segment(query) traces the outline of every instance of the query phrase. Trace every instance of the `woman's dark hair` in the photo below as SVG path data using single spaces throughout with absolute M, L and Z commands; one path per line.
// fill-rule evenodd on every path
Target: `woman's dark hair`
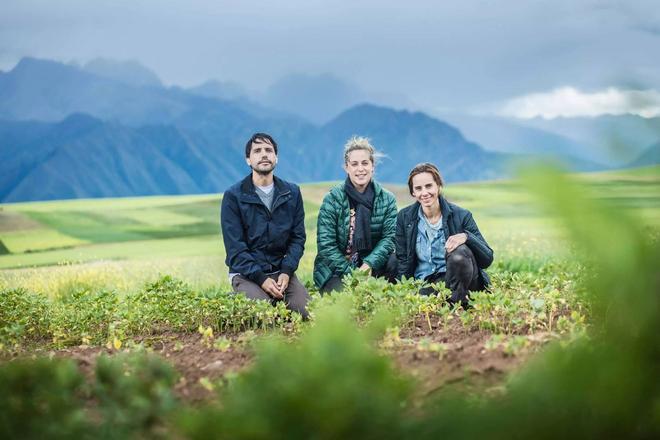
M 274 149 L 275 154 L 278 155 L 278 149 L 277 144 L 273 138 L 269 135 L 265 133 L 255 133 L 251 137 L 246 144 L 245 149 L 245 155 L 247 159 L 250 155 L 251 149 L 253 143 L 259 144 L 262 143 L 266 143 L 272 145 Z
M 427 163 L 421 163 L 417 165 L 410 171 L 408 179 L 408 185 L 411 196 L 413 195 L 413 185 L 412 181 L 415 176 L 422 173 L 428 173 L 432 175 L 434 180 L 438 186 L 443 187 L 444 183 L 443 179 L 438 169 L 434 164 L 426 162 Z

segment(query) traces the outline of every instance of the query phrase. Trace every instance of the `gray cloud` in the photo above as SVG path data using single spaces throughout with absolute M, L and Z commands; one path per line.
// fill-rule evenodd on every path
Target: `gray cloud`
M 188 0 L 158 1 L 4 0 L 0 6 L 0 68 L 7 70 L 24 55 L 83 62 L 96 57 L 136 59 L 155 70 L 167 84 L 194 85 L 211 78 L 237 81 L 252 89 L 262 90 L 282 76 L 294 72 L 317 74 L 328 72 L 356 83 L 359 87 L 394 95 L 404 95 L 422 107 L 465 108 L 529 93 L 570 85 L 589 91 L 615 85 L 621 81 L 640 81 L 646 87 L 660 87 L 660 57 L 650 55 L 658 50 L 657 34 L 639 29 L 659 29 L 660 20 L 650 1 L 618 2 L 566 1 L 524 1 L 496 2 L 480 0 L 436 2 L 426 0 L 405 3 L 386 0 L 339 1 L 303 0 L 241 2 L 237 1 Z

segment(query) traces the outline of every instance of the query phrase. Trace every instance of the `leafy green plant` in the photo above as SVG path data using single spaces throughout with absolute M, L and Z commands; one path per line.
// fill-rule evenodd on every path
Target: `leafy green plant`
M 300 323 L 299 317 L 287 310 L 284 304 L 280 302 L 274 307 L 267 301 L 251 301 L 243 295 L 232 294 L 213 289 L 198 293 L 185 283 L 169 276 L 165 276 L 154 283 L 148 285 L 138 293 L 127 296 L 126 326 L 128 333 L 137 334 L 154 333 L 162 330 L 195 331 L 201 326 L 208 327 L 217 332 L 237 332 L 243 330 L 261 328 L 275 328 L 287 322 Z
M 10 439 L 73 438 L 86 438 L 90 425 L 84 412 L 82 397 L 84 392 L 83 378 L 71 361 L 59 360 L 40 359 L 36 360 L 18 360 L 0 365 L 0 438 Z
M 0 344 L 14 346 L 24 340 L 31 339 L 46 338 L 49 334 L 51 315 L 51 305 L 49 300 L 42 295 L 28 292 L 23 289 L 11 289 L 0 292 Z
M 177 379 L 173 369 L 157 356 L 144 353 L 133 353 L 131 354 L 122 354 L 111 357 L 103 356 L 98 359 L 96 367 L 96 378 L 93 388 L 94 395 L 98 400 L 98 408 L 102 422 L 99 428 L 101 435 L 107 438 L 124 438 L 130 434 L 136 434 L 152 436 L 157 435 L 163 427 L 168 417 L 177 406 L 177 402 L 172 392 L 172 387 Z
M 62 346 L 84 343 L 94 343 L 99 344 L 105 342 L 109 338 L 114 321 L 118 320 L 120 311 L 119 304 L 119 298 L 116 292 L 103 290 L 99 291 L 84 289 L 70 291 L 67 295 L 57 299 L 54 303 L 50 329 L 55 345 Z
M 127 325 L 131 332 L 146 333 L 161 331 L 166 329 L 185 330 L 197 329 L 198 325 L 198 311 L 196 307 L 195 294 L 191 288 L 182 281 L 168 276 L 164 276 L 156 282 L 149 284 L 142 290 L 126 297 L 127 308 Z

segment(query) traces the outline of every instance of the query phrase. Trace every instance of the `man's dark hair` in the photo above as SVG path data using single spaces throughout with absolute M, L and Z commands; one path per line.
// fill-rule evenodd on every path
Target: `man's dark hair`
M 246 144 L 245 151 L 245 155 L 247 159 L 250 155 L 251 149 L 253 143 L 259 144 L 262 143 L 266 143 L 272 145 L 274 149 L 275 154 L 278 155 L 278 149 L 277 144 L 273 138 L 269 135 L 265 133 L 255 133 L 251 137 Z

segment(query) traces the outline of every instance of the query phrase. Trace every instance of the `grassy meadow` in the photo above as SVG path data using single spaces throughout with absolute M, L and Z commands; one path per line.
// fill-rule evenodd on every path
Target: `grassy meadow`
M 74 200 L 8 204 L 0 205 L 0 238 L 6 253 L 0 256 L 0 287 L 20 287 L 50 295 L 77 283 L 129 291 L 168 273 L 199 288 L 226 285 L 227 268 L 224 263 L 224 250 L 219 227 L 220 195 L 194 195 L 107 199 Z M 531 196 L 514 181 L 498 181 L 447 186 L 445 193 L 450 200 L 471 210 L 482 232 L 495 251 L 494 270 L 535 270 L 549 260 L 565 254 L 567 245 L 561 241 L 562 233 L 547 214 L 540 211 Z M 660 226 L 660 170 L 656 167 L 638 170 L 589 174 L 577 177 L 599 199 L 626 207 L 644 220 L 651 234 L 657 236 Z M 316 246 L 315 240 L 316 218 L 321 201 L 331 184 L 302 184 L 306 215 L 307 240 L 305 253 L 298 274 L 301 279 L 310 282 Z M 412 202 L 405 186 L 386 185 L 396 196 L 400 208 Z

